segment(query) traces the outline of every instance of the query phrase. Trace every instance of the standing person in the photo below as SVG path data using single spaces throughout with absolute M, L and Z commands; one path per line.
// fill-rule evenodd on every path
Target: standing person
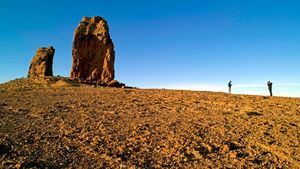
M 267 84 L 268 88 L 269 92 L 270 92 L 270 96 L 273 96 L 272 89 L 272 85 L 274 84 L 270 81 L 269 80 Z
M 232 81 L 229 81 L 228 86 L 229 90 L 229 94 L 231 94 Z

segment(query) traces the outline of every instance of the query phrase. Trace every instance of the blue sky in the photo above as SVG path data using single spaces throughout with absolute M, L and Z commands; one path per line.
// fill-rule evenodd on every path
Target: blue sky
M 116 0 L 80 1 L 68 0 L 34 1 L 0 0 L 0 15 L 1 19 L 0 28 L 0 83 L 19 77 L 26 76 L 30 61 L 38 47 L 53 45 L 56 50 L 53 69 L 55 75 L 69 76 L 71 67 L 71 50 L 74 31 L 83 16 L 103 16 L 109 23 L 111 36 L 115 44 L 116 58 L 115 66 L 116 72 L 116 79 L 129 85 L 146 88 L 168 88 L 201 90 L 226 91 L 227 81 L 233 80 L 233 93 L 259 94 L 264 95 L 268 94 L 265 83 L 269 80 L 274 81 L 274 95 L 300 97 L 300 2 L 296 1 L 268 0 L 191 0 L 187 1 L 179 0 L 154 0 L 150 1 L 132 0 Z

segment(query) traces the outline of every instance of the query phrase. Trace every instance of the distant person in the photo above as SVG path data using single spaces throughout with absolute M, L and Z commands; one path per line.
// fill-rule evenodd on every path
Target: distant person
M 274 84 L 270 81 L 269 80 L 267 84 L 268 88 L 269 92 L 270 92 L 270 96 L 273 96 L 272 89 L 272 85 Z
M 232 81 L 229 81 L 228 86 L 229 90 L 229 94 L 231 94 Z

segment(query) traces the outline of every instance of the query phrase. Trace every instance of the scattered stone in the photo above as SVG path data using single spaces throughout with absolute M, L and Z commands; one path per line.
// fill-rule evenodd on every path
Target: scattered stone
M 100 81 L 107 84 L 114 79 L 114 68 L 115 54 L 114 47 L 111 37 L 110 39 L 109 28 L 106 20 L 99 16 L 91 17 L 84 17 L 80 23 L 75 31 L 72 53 L 73 60 L 71 72 L 71 78 L 77 79 L 81 82 L 86 82 L 91 83 Z
M 38 48 L 37 52 L 36 53 L 31 62 L 28 74 L 28 77 L 40 77 L 49 76 L 53 76 L 53 72 L 52 67 L 54 54 L 55 52 L 55 50 L 52 46 L 48 48 L 42 47 L 44 48 Z
M 229 150 L 237 150 L 245 147 L 242 145 L 242 144 L 235 141 L 233 141 L 229 143 Z
M 196 159 L 201 159 L 202 157 L 199 152 L 200 151 L 192 150 L 192 153 Z
M 261 116 L 264 115 L 258 112 L 247 112 L 247 115 L 252 116 Z
M 212 152 L 212 147 L 210 145 L 203 143 L 201 143 L 200 146 L 200 152 L 204 155 L 206 155 Z
M 8 153 L 11 151 L 11 147 L 1 144 L 0 145 L 0 156 Z
M 8 105 L 4 102 L 1 102 L 0 105 L 2 107 L 4 107 Z
M 237 152 L 229 152 L 229 157 L 232 158 L 236 158 L 237 156 Z
M 19 161 L 15 166 L 16 169 L 20 169 L 25 168 L 26 163 L 24 162 L 26 161 Z
M 2 166 L 6 168 L 12 168 L 12 166 L 14 163 L 14 161 L 10 160 L 4 160 L 6 161 L 2 161 Z

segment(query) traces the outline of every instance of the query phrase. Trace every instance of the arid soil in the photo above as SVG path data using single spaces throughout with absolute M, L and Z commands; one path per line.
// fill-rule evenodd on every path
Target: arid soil
M 222 93 L 169 90 L 123 89 L 111 88 L 97 88 L 85 85 L 79 85 L 65 80 L 43 81 L 28 79 L 19 79 L 0 85 L 0 168 L 160 168 L 300 168 L 300 150 L 299 146 L 300 132 L 300 99 L 272 97 L 237 95 L 230 95 Z

